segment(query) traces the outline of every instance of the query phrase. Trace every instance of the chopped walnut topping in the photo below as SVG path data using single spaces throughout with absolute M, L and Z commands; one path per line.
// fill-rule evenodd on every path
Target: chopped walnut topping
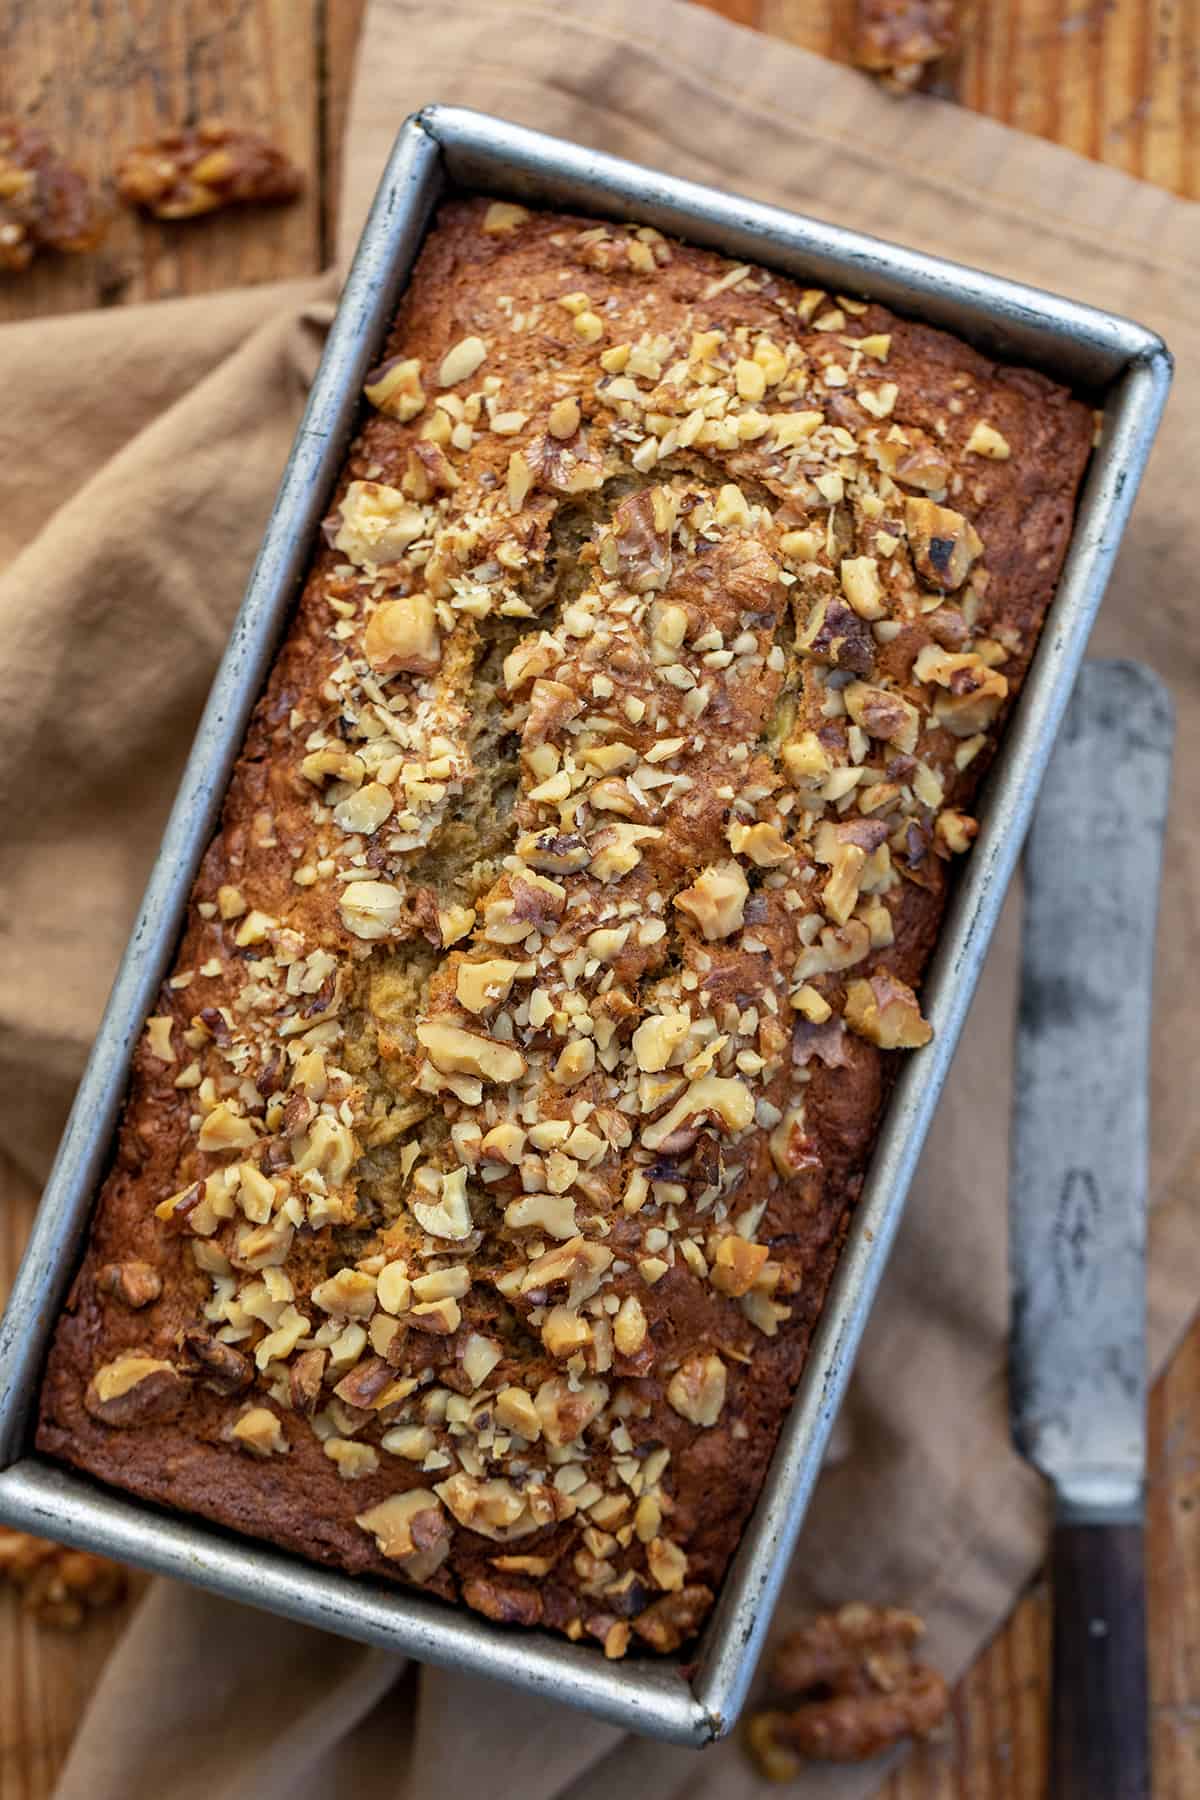
M 207 1410 L 247 1489 L 264 1490 L 250 1456 L 288 1451 L 331 1518 L 359 1516 L 359 1561 L 426 1582 L 497 1619 L 560 1626 L 610 1654 L 677 1647 L 697 1629 L 713 1596 L 697 1583 L 696 1470 L 725 1441 L 752 1441 L 755 1367 L 765 1353 L 794 1358 L 812 1323 L 811 1244 L 835 1243 L 867 1138 L 855 1123 L 886 1049 L 927 1037 L 913 991 L 952 855 L 972 839 L 971 795 L 1028 654 L 1041 574 L 1013 610 L 1011 521 L 1029 493 L 1023 391 L 947 344 L 931 365 L 887 310 L 678 247 L 639 226 L 557 219 L 500 201 L 454 201 L 471 269 L 455 253 L 440 314 L 415 293 L 367 381 L 364 413 L 278 675 L 265 700 L 169 984 L 140 1041 L 131 1151 L 144 1167 L 148 1264 L 87 1269 L 98 1332 L 91 1412 L 124 1427 L 187 1403 Z M 987 457 L 991 414 L 1011 436 L 1011 458 Z M 155 1286 L 180 1260 L 188 1276 L 165 1308 Z
M 935 826 L 935 839 L 937 847 L 945 854 L 965 854 L 978 831 L 978 823 L 966 814 L 952 809 L 946 809 L 938 814 Z
M 960 513 L 929 500 L 910 496 L 905 501 L 905 517 L 908 539 L 916 569 L 933 586 L 948 592 L 961 587 L 983 547 L 975 529 Z
M 185 1384 L 171 1362 L 134 1351 L 125 1352 L 96 1370 L 87 1388 L 84 1402 L 88 1412 L 102 1423 L 117 1427 L 133 1427 L 175 1416 L 184 1402 Z
M 884 617 L 886 612 L 883 591 L 880 583 L 877 560 L 869 555 L 842 560 L 840 567 L 842 589 L 851 606 L 860 617 L 869 621 Z
M 505 1222 L 513 1229 L 531 1228 L 543 1231 L 553 1238 L 564 1241 L 574 1240 L 577 1230 L 575 1202 L 569 1194 L 533 1193 L 511 1202 L 505 1208 Z
M 633 1620 L 634 1633 L 659 1654 L 672 1653 L 694 1635 L 711 1608 L 713 1597 L 712 1591 L 703 1585 L 687 1585 L 680 1591 L 667 1594 L 649 1606 Z
M 97 1272 L 96 1282 L 97 1290 L 132 1310 L 141 1309 L 157 1300 L 162 1292 L 162 1281 L 157 1271 L 145 1261 L 130 1260 L 106 1265 Z
M 374 1537 L 380 1554 L 398 1563 L 413 1581 L 426 1581 L 441 1565 L 449 1554 L 451 1534 L 438 1496 L 428 1489 L 417 1488 L 390 1497 L 357 1517 L 355 1522 Z
M 522 1388 L 509 1386 L 503 1389 L 497 1394 L 494 1407 L 497 1421 L 502 1427 L 516 1432 L 533 1442 L 541 1436 L 542 1418 L 533 1398 Z
M 644 1072 L 658 1072 L 667 1068 L 682 1044 L 686 1041 L 691 1025 L 690 1015 L 683 1012 L 669 1014 L 652 1014 L 634 1031 L 632 1044 L 638 1067 Z
M 928 65 L 951 53 L 957 41 L 956 0 L 857 0 L 852 61 L 882 77 L 885 84 L 903 91 L 917 84 Z
M 918 1001 L 911 988 L 890 974 L 885 973 L 852 981 L 847 988 L 845 1010 L 846 1024 L 855 1032 L 884 1049 L 917 1048 L 929 1042 L 932 1037 L 932 1029 L 921 1015 Z
M 387 936 L 400 922 L 404 913 L 403 895 L 394 887 L 380 881 L 367 880 L 349 883 L 342 892 L 339 903 L 342 922 L 354 936 L 369 941 Z
M 313 1288 L 311 1297 L 314 1304 L 323 1311 L 338 1318 L 368 1318 L 374 1309 L 377 1283 L 375 1277 L 350 1268 L 346 1268 Z
M 726 1395 L 727 1373 L 725 1365 L 719 1356 L 713 1354 L 699 1355 L 687 1357 L 672 1377 L 667 1388 L 667 1398 L 674 1410 L 691 1423 L 706 1428 L 715 1425 L 724 1407 Z
M 456 995 L 460 1005 L 474 1014 L 492 1013 L 509 995 L 513 982 L 521 967 L 519 963 L 499 958 L 460 964 L 457 972 Z
M 572 438 L 579 429 L 581 417 L 578 401 L 572 396 L 559 401 L 551 408 L 548 420 L 548 429 L 553 436 L 562 439 Z
M 742 869 L 736 862 L 730 861 L 704 869 L 693 884 L 674 898 L 675 907 L 692 917 L 706 940 L 711 941 L 728 936 L 742 927 L 745 903 L 749 893 L 749 887 Z
M 44 134 L 13 118 L 0 122 L 0 271 L 20 271 L 27 267 L 41 248 L 77 254 L 97 248 L 107 232 L 108 218 L 98 205 L 83 174 L 62 160 Z
M 412 1213 L 422 1228 L 431 1235 L 452 1240 L 460 1240 L 469 1237 L 473 1224 L 466 1192 L 467 1172 L 464 1167 L 442 1176 L 430 1171 L 438 1198 L 423 1200 L 414 1198 L 410 1202 Z
M 751 1290 L 769 1256 L 768 1246 L 752 1243 L 735 1233 L 721 1238 L 711 1272 L 712 1285 L 720 1291 L 732 1297 L 740 1297 Z
M 487 344 L 477 336 L 469 336 L 464 338 L 447 351 L 440 364 L 438 375 L 438 386 L 443 389 L 454 387 L 475 374 L 487 357 Z
M 418 416 L 425 407 L 426 397 L 421 382 L 421 364 L 419 359 L 391 358 L 368 376 L 364 391 L 366 399 L 381 412 L 402 422 L 406 422 Z
M 994 427 L 985 421 L 979 420 L 974 426 L 965 446 L 966 452 L 992 460 L 1007 460 L 1011 454 L 1010 445 L 1003 435 Z
M 243 1448 L 260 1457 L 286 1453 L 288 1448 L 281 1422 L 277 1415 L 267 1407 L 251 1407 L 237 1419 L 232 1428 L 232 1435 Z
M 628 1295 L 622 1302 L 613 1322 L 613 1337 L 616 1348 L 624 1356 L 636 1356 L 645 1343 L 648 1327 L 644 1309 L 635 1295 Z
M 325 532 L 332 546 L 351 562 L 365 568 L 390 565 L 398 561 L 425 529 L 423 512 L 399 489 L 375 481 L 357 480 L 349 484 L 338 509 L 325 523 Z
M 198 1132 L 197 1145 L 202 1151 L 213 1152 L 252 1148 L 257 1142 L 257 1135 L 252 1121 L 235 1113 L 225 1102 L 219 1102 L 207 1116 Z
M 509 235 L 529 219 L 530 215 L 526 208 L 510 202 L 494 201 L 488 207 L 484 218 L 482 230 L 489 235 Z
M 877 651 L 867 620 L 882 616 L 882 612 L 864 613 L 836 597 L 824 597 L 817 600 L 797 640 L 797 648 L 820 662 L 861 675 L 870 675 Z
M 325 1439 L 322 1447 L 325 1456 L 336 1465 L 339 1477 L 347 1481 L 359 1480 L 375 1474 L 379 1467 L 379 1455 L 370 1445 L 334 1436 Z
M 39 1624 L 73 1631 L 83 1625 L 88 1613 L 114 1607 L 124 1598 L 127 1586 L 126 1572 L 120 1564 L 0 1525 L 0 1579 L 6 1579 L 20 1591 L 23 1607 Z
M 428 594 L 416 593 L 399 600 L 383 602 L 369 618 L 364 636 L 364 653 L 373 670 L 388 674 L 402 671 L 418 674 L 434 674 L 440 665 L 441 648 L 433 602 Z
M 454 1026 L 431 1022 L 418 1027 L 417 1036 L 435 1067 L 445 1074 L 463 1073 L 490 1082 L 506 1083 L 518 1080 L 526 1068 L 525 1059 L 519 1052 L 495 1040 L 480 1037 Z
M 915 706 L 897 692 L 856 681 L 849 684 L 843 693 L 847 713 L 869 736 L 887 741 L 903 752 L 910 753 L 916 745 L 920 722 L 920 716 Z
M 548 1379 L 541 1384 L 533 1400 L 543 1435 L 548 1444 L 561 1448 L 574 1442 L 600 1414 L 607 1402 L 609 1390 L 603 1382 L 586 1380 L 574 1390 L 565 1378 L 556 1376 Z
M 758 867 L 769 868 L 789 861 L 794 853 L 776 825 L 768 821 L 761 821 L 751 826 L 745 826 L 735 822 L 730 828 L 729 835 L 730 844 L 736 855 L 744 855 Z
M 950 1695 L 940 1674 L 914 1660 L 913 1648 L 925 1630 L 922 1621 L 913 1613 L 854 1604 L 815 1618 L 780 1644 L 771 1665 L 770 1686 L 776 1701 L 773 1708 L 753 1715 L 746 1733 L 751 1754 L 767 1780 L 791 1780 L 800 1773 L 800 1758 L 849 1763 L 870 1760 L 907 1737 L 927 1738 L 941 1724 L 949 1708 Z
M 647 1566 L 657 1587 L 668 1592 L 680 1592 L 684 1588 L 688 1566 L 688 1557 L 678 1546 L 663 1538 L 657 1537 L 649 1542 L 646 1548 Z
M 253 1368 L 249 1359 L 232 1345 L 223 1342 L 198 1328 L 189 1328 L 182 1334 L 181 1347 L 185 1365 L 200 1376 L 202 1384 L 220 1394 L 229 1395 L 240 1393 L 250 1386 L 253 1379 Z
M 667 1112 L 652 1125 L 643 1129 L 641 1141 L 647 1149 L 670 1153 L 690 1147 L 701 1125 L 707 1120 L 722 1124 L 732 1134 L 748 1129 L 754 1117 L 754 1101 L 749 1089 L 738 1079 L 705 1074 L 690 1082 L 684 1093 Z

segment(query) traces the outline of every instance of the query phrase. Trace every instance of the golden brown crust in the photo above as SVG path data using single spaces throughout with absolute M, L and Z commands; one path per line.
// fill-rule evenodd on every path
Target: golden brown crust
M 857 1195 L 894 1056 L 927 1035 L 914 992 L 937 931 L 949 857 L 970 842 L 969 801 L 1029 657 L 1063 557 L 1092 428 L 1089 411 L 1041 376 L 998 367 L 948 336 L 634 229 L 464 200 L 444 207 L 405 299 L 297 614 L 255 716 L 199 879 L 177 963 L 140 1046 L 116 1157 L 45 1380 L 40 1446 L 120 1485 L 348 1569 L 411 1578 L 489 1615 L 593 1637 L 607 1652 L 674 1649 L 701 1624 L 763 1477 Z

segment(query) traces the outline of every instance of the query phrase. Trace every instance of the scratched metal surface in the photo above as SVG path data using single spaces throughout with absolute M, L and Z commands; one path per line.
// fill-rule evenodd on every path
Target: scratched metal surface
M 1013 1289 L 1010 1401 L 1017 1447 L 1053 1482 L 1061 1516 L 1093 1523 L 1140 1519 L 1145 1463 L 1145 1273 L 1150 1025 L 1158 883 L 1169 788 L 1173 725 L 1170 699 L 1158 677 L 1134 662 L 1085 663 L 1051 761 L 1027 844 L 1024 868 L 1023 952 L 1014 1101 L 1010 1255 Z

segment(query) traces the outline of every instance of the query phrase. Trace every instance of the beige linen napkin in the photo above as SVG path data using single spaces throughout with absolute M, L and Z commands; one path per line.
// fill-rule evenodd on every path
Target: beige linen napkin
M 1151 661 L 1171 682 L 1179 708 L 1179 742 L 1162 926 L 1154 1088 L 1153 1354 L 1159 1362 L 1186 1322 L 1200 1284 L 1199 1134 L 1188 1104 L 1200 1035 L 1189 979 L 1199 937 L 1200 619 L 1193 600 L 1200 536 L 1190 479 L 1200 460 L 1200 334 L 1193 299 L 1200 262 L 1198 208 L 930 99 L 892 99 L 862 78 L 671 0 L 459 0 L 455 7 L 375 0 L 367 21 L 347 145 L 344 253 L 352 243 L 394 131 L 408 111 L 431 99 L 460 102 L 1042 284 L 1135 316 L 1161 329 L 1181 360 L 1178 386 L 1094 646 Z M 180 761 L 248 569 L 317 350 L 328 285 L 313 282 L 4 329 L 0 456 L 7 492 L 0 528 L 0 708 L 9 725 L 0 775 L 0 1137 L 32 1169 L 44 1168 L 147 868 Z M 1041 1486 L 1008 1449 L 1003 1380 L 1006 1143 L 1016 938 L 1010 907 L 982 982 L 845 1408 L 852 1451 L 822 1479 L 779 1617 L 856 1597 L 912 1604 L 930 1618 L 932 1657 L 957 1675 L 1004 1616 L 1044 1545 Z M 336 1793 L 410 1800 L 436 1789 L 524 1800 L 599 1800 L 613 1791 L 730 1800 L 759 1790 L 736 1746 L 696 1759 L 472 1679 L 429 1671 L 159 1582 L 109 1666 L 62 1780 L 59 1800 L 311 1800 Z M 803 1791 L 849 1799 L 877 1786 L 879 1769 L 813 1772 Z

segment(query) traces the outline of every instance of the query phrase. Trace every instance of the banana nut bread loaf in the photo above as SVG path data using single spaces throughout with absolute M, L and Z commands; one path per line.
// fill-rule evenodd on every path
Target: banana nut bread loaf
M 701 1625 L 755 1499 L 822 1305 L 898 1053 L 929 1038 L 914 991 L 934 943 L 953 857 L 970 846 L 972 796 L 1028 661 L 1060 568 L 1094 425 L 1089 409 L 1039 374 L 996 365 L 951 336 L 639 229 L 466 198 L 444 205 L 404 299 L 294 619 L 254 718 L 194 893 L 177 961 L 141 1040 L 116 1155 L 44 1379 L 39 1446 L 109 1482 L 356 1573 L 411 1581 L 490 1616 L 595 1639 L 607 1654 L 676 1648 Z

